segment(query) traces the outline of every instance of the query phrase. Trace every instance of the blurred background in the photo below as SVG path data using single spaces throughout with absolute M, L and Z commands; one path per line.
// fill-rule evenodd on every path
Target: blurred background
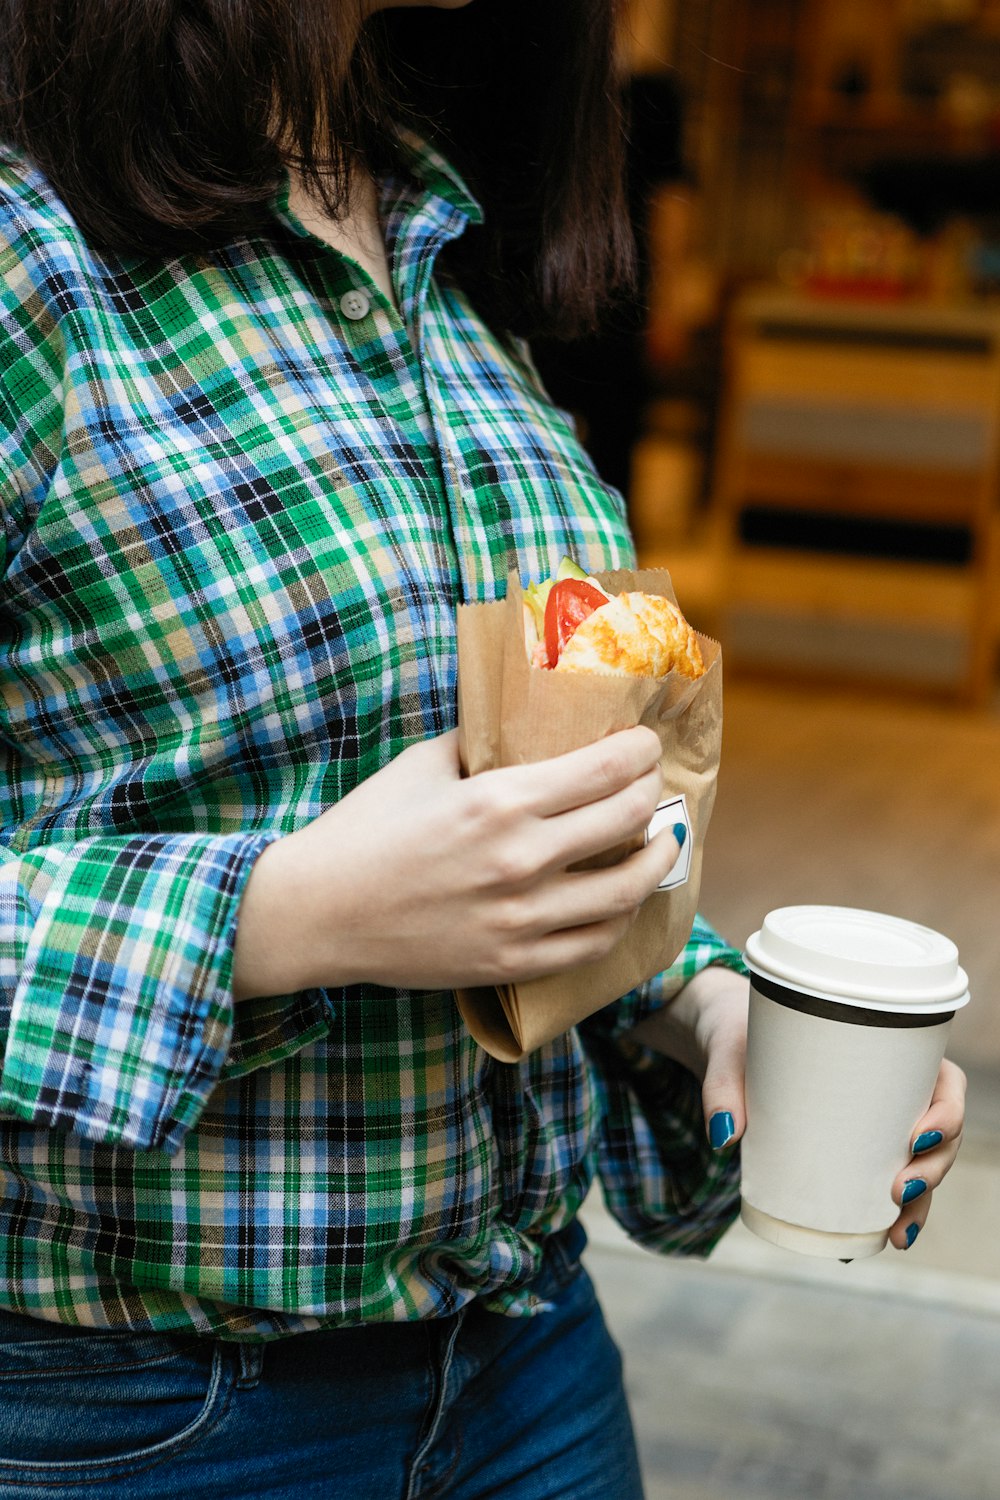
M 1000 0 L 633 0 L 622 41 L 633 211 L 641 248 L 642 296 L 589 344 L 538 351 L 553 395 L 572 412 L 602 474 L 625 491 L 642 562 L 669 568 L 684 612 L 725 648 L 726 722 L 718 799 L 706 851 L 701 909 L 728 938 L 741 944 L 771 906 L 815 901 L 881 909 L 937 927 L 958 942 L 974 1001 L 956 1017 L 949 1052 L 970 1074 L 969 1127 L 961 1155 L 912 1251 L 833 1266 L 758 1243 L 738 1225 L 707 1264 L 662 1263 L 623 1242 L 595 1197 L 587 1203 L 591 1266 L 625 1355 L 651 1500 L 998 1500 L 1000 1485 L 1000 453 Z

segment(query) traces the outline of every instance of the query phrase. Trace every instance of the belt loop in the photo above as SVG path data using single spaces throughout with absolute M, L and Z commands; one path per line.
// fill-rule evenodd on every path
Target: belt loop
M 255 1388 L 261 1377 L 264 1359 L 264 1343 L 250 1343 L 240 1342 L 238 1346 L 240 1367 L 236 1385 L 236 1389 L 247 1390 Z

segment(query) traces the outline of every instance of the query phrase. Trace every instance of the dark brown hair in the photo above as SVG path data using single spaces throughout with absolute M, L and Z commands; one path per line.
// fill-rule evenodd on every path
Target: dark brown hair
M 286 164 L 295 163 L 332 212 L 342 212 L 348 164 L 359 157 L 377 172 L 398 161 L 395 121 L 408 123 L 437 139 L 484 204 L 486 226 L 463 236 L 451 260 L 497 326 L 519 333 L 571 334 L 593 325 L 601 307 L 631 279 L 632 245 L 622 188 L 622 133 L 614 67 L 615 0 L 477 0 L 460 10 L 386 10 L 365 21 L 354 46 L 362 0 L 0 0 L 0 137 L 23 149 L 45 173 L 92 244 L 115 253 L 166 254 L 209 249 L 259 226 Z

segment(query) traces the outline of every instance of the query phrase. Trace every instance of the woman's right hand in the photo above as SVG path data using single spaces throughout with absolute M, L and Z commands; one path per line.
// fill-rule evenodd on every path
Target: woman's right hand
M 440 989 L 524 980 L 601 958 L 621 939 L 640 907 L 678 858 L 678 844 L 668 829 L 613 867 L 583 871 L 568 868 L 644 832 L 661 794 L 660 745 L 653 731 L 639 726 L 549 760 L 460 777 L 457 731 L 414 745 L 305 827 L 268 845 L 254 866 L 241 903 L 235 954 L 234 987 L 236 999 L 368 981 L 394 987 Z

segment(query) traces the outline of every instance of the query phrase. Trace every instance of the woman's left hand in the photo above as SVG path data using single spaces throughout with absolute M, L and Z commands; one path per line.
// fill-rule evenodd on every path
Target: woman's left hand
M 687 984 L 670 1004 L 635 1028 L 631 1035 L 638 1041 L 676 1059 L 702 1080 L 703 1106 L 709 1140 L 718 1150 L 733 1144 L 742 1137 L 746 1123 L 744 1083 L 749 980 L 721 966 L 705 968 Z M 891 1195 L 902 1211 L 889 1230 L 889 1240 L 897 1249 L 909 1249 L 926 1220 L 934 1189 L 938 1187 L 956 1159 L 963 1133 L 966 1078 L 961 1069 L 946 1058 L 941 1065 L 930 1106 L 914 1127 L 911 1137 L 911 1158 L 895 1179 Z

